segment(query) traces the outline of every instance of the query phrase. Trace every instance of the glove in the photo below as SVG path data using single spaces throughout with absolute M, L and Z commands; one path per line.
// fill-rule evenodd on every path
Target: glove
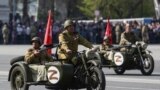
M 65 51 L 69 54 L 71 54 L 73 52 L 69 49 L 68 49 Z
M 131 43 L 129 42 L 125 43 L 128 45 L 131 45 Z
M 35 56 L 39 56 L 40 54 L 39 50 L 34 50 L 34 52 L 33 52 Z

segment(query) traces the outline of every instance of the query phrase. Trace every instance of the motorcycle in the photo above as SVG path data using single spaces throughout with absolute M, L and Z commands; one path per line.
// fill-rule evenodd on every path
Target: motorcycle
M 105 90 L 106 81 L 105 80 L 105 76 L 102 70 L 101 64 L 100 60 L 96 59 L 94 58 L 96 57 L 90 57 L 89 54 L 90 51 L 81 51 L 77 52 L 77 56 L 78 62 L 76 66 L 72 65 L 74 64 L 67 63 L 63 63 L 61 59 L 60 61 L 57 56 L 57 49 L 55 55 L 52 57 L 57 59 L 53 62 L 48 62 L 44 64 L 46 68 L 47 72 L 47 74 L 46 76 L 48 80 L 44 82 L 34 82 L 33 80 L 32 73 L 27 63 L 25 62 L 24 61 L 24 56 L 17 57 L 11 60 L 11 64 L 12 66 L 9 72 L 8 81 L 10 81 L 11 86 L 11 90 L 29 90 L 29 86 L 32 85 L 45 85 L 46 89 L 65 90 L 69 90 L 76 89 L 76 90 L 80 89 L 85 88 L 88 90 Z M 44 50 L 46 49 L 41 49 Z
M 102 61 L 104 67 L 113 67 L 115 72 L 115 73 L 120 75 L 124 73 L 126 69 L 127 70 L 131 70 L 136 69 L 140 70 L 143 75 L 151 75 L 154 69 L 154 60 L 151 54 L 151 51 L 147 50 L 147 46 L 148 46 L 147 44 L 141 41 L 137 41 L 135 44 L 131 44 L 122 46 L 114 47 L 110 49 L 110 52 L 112 52 L 112 60 L 108 60 L 104 59 L 103 55 L 101 55 Z M 121 49 L 126 49 L 124 50 Z

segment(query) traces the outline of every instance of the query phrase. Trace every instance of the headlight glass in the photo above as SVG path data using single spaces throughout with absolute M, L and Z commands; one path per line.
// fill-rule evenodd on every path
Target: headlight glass
M 143 43 L 142 46 L 143 49 L 146 49 L 148 45 L 145 43 Z

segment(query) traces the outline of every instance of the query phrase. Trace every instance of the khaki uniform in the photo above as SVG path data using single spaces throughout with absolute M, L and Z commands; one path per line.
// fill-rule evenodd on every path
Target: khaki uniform
M 48 53 L 44 51 L 42 52 L 41 52 L 39 56 L 35 56 L 34 54 L 34 50 L 35 49 L 31 48 L 29 49 L 28 49 L 25 55 L 25 60 L 29 65 L 30 68 L 32 72 L 33 81 L 46 81 L 47 80 L 46 75 L 46 70 L 44 64 L 43 66 L 44 62 L 48 62 L 53 61 L 52 57 L 47 54 Z
M 103 45 L 103 43 L 100 47 L 100 52 L 104 57 L 106 60 L 112 60 L 112 58 L 113 52 L 107 49 L 114 47 L 111 45 Z M 108 51 L 107 52 L 107 50 L 108 50 Z
M 91 43 L 89 42 L 84 38 L 77 33 L 71 34 L 66 30 L 64 30 L 59 36 L 59 43 L 61 44 L 59 49 L 58 50 L 58 58 L 60 59 L 69 60 L 73 58 L 76 54 L 76 53 L 78 50 L 78 45 L 80 44 L 86 46 L 84 47 L 92 48 L 93 47 Z M 65 51 L 68 50 L 68 49 L 72 51 L 74 53 L 69 54 Z
M 139 41 L 138 37 L 132 32 L 129 33 L 123 32 L 121 35 L 120 45 L 127 45 L 128 43 L 135 44 L 136 41 Z M 125 52 L 129 50 L 126 48 L 121 48 L 120 51 L 124 51 Z
M 142 28 L 142 39 L 145 43 L 149 43 L 149 34 L 147 33 L 149 33 L 148 29 L 146 25 L 145 24 Z
M 121 45 L 127 45 L 128 43 L 135 44 L 135 42 L 139 40 L 133 32 L 128 33 L 124 32 L 121 34 L 120 46 Z
M 7 44 L 8 43 L 9 33 L 9 28 L 8 30 L 7 25 L 4 25 L 2 29 L 3 39 L 4 40 L 4 44 Z
M 116 41 L 116 43 L 119 43 L 120 41 L 120 37 L 122 32 L 119 24 L 117 24 L 115 28 Z

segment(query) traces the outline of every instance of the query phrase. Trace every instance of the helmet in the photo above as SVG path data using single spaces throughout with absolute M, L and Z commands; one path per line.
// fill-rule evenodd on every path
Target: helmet
M 64 28 L 69 27 L 67 26 L 73 25 L 73 22 L 70 20 L 66 20 L 64 23 Z
M 36 36 L 32 38 L 31 42 L 38 42 L 41 46 L 41 39 L 38 37 Z

